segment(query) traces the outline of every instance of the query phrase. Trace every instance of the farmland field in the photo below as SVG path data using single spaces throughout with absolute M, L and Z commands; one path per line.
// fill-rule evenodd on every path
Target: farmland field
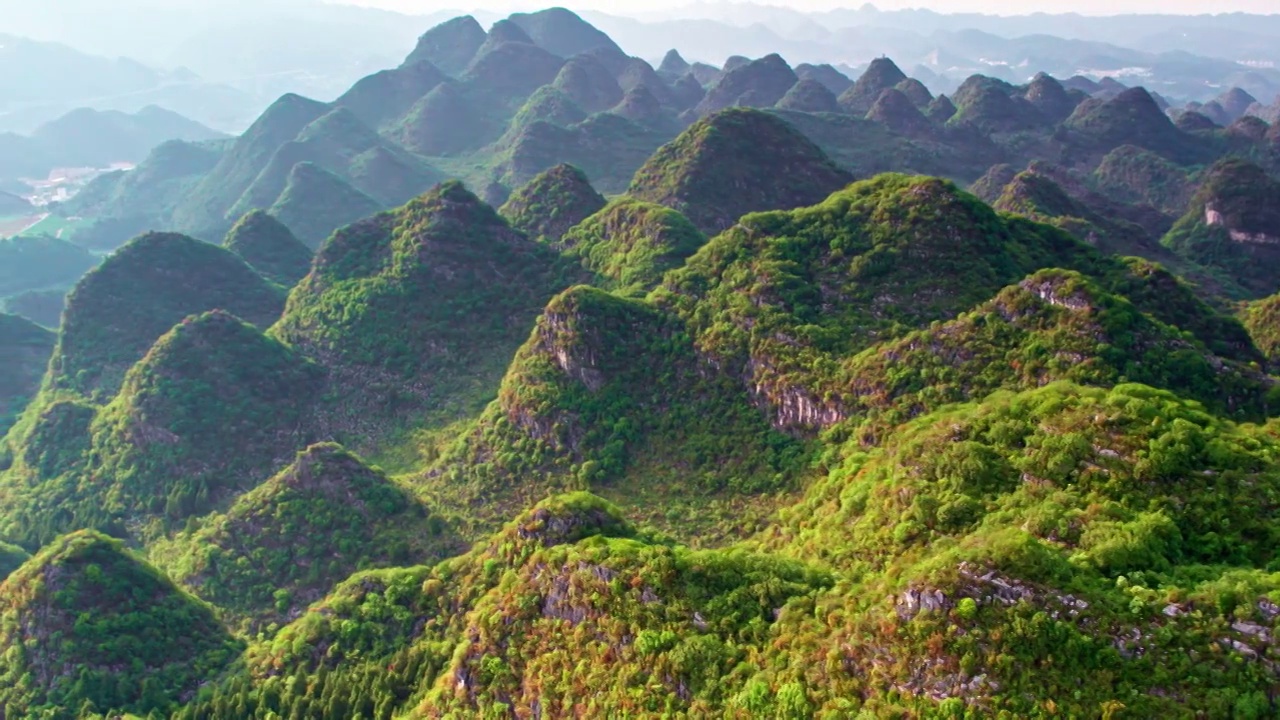
M 48 214 L 41 216 L 36 216 L 37 222 L 20 231 L 24 234 L 43 234 L 61 238 L 67 237 L 86 223 L 82 220 L 76 219 L 70 219 L 55 215 Z
M 4 238 L 14 236 L 24 232 L 36 225 L 41 223 L 47 219 L 46 214 L 0 217 L 0 238 Z

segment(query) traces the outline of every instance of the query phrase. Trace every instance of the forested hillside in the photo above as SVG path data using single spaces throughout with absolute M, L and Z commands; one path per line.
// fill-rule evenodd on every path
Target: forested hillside
M 1140 87 L 1095 97 L 1041 73 L 1021 87 L 981 75 L 939 98 L 885 58 L 854 80 L 771 56 L 707 70 L 672 55 L 656 70 L 568 11 L 550 9 L 483 26 L 467 17 L 431 29 L 402 66 L 367 77 L 332 104 L 286 95 L 241 136 L 221 145 L 168 145 L 132 173 L 99 179 L 82 211 L 143 230 L 101 261 L 56 238 L 22 243 L 78 277 L 55 331 L 8 314 L 0 322 L 0 718 L 170 717 L 194 720 L 305 718 L 1268 718 L 1280 715 L 1280 405 L 1275 247 L 1280 240 L 1280 134 L 1186 128 Z M 13 274 L 9 281 L 29 293 L 66 280 Z

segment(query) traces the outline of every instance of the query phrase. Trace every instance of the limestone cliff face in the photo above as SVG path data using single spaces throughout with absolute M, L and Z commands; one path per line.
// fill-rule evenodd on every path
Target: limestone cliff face
M 1231 240 L 1238 243 L 1248 243 L 1262 245 L 1275 245 L 1280 244 L 1280 234 L 1272 234 L 1265 232 L 1251 232 L 1230 227 L 1227 219 L 1221 212 L 1211 205 L 1206 205 L 1204 213 L 1205 224 L 1211 227 L 1222 227 L 1226 229 Z

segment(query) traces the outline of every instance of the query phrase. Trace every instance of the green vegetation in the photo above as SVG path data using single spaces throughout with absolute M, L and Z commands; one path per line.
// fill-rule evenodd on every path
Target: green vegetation
M 1169 215 L 1178 216 L 1185 211 L 1193 196 L 1192 173 L 1153 153 L 1131 145 L 1123 145 L 1107 154 L 1092 175 L 1099 188 L 1117 200 L 1130 203 L 1145 203 Z
M 282 145 L 295 140 L 302 129 L 330 111 L 327 105 L 289 93 L 273 103 L 256 122 L 234 141 L 220 156 L 216 164 L 176 205 L 172 212 L 174 226 L 202 237 L 221 238 L 237 216 L 228 219 L 227 214 L 256 179 Z
M 98 259 L 84 248 L 48 235 L 27 235 L 9 239 L 0 239 L 0 297 L 15 295 L 24 291 L 45 289 L 50 286 L 69 287 L 98 263 Z
M 0 582 L 6 578 L 30 559 L 30 555 L 20 547 L 6 543 L 0 543 Z
M 41 290 L 18 293 L 4 300 L 2 309 L 7 313 L 23 317 L 46 328 L 57 329 L 60 325 L 67 294 L 65 290 Z
M 728 228 L 746 213 L 812 205 L 847 184 L 852 178 L 834 165 L 815 144 L 782 119 L 756 110 L 738 108 L 722 111 L 695 124 L 669 145 L 662 147 L 636 174 L 628 194 L 638 199 L 665 205 L 681 212 L 705 233 L 713 234 Z M 788 178 L 786 183 L 774 182 L 779 177 Z
M 1057 226 L 1108 255 L 1153 257 L 1163 254 L 1158 244 L 1140 227 L 1120 219 L 1106 217 L 1086 204 L 1076 200 L 1050 178 L 1031 169 L 1015 176 L 991 204 L 995 209 L 1024 215 L 1035 220 Z
M 312 273 L 293 290 L 283 318 L 272 332 L 331 371 L 331 386 L 322 411 L 329 414 L 330 431 L 345 441 L 382 436 L 429 408 L 446 415 L 475 407 L 477 398 L 490 399 L 509 359 L 527 335 L 529 325 L 553 293 L 564 285 L 562 262 L 552 250 L 511 229 L 499 215 L 458 183 L 446 183 L 396 211 L 385 213 L 340 230 L 320 249 Z
M 518 509 L 552 493 L 585 488 L 612 498 L 629 512 L 691 540 L 697 537 L 749 533 L 760 513 L 750 502 L 769 499 L 768 493 L 785 490 L 801 468 L 802 444 L 772 430 L 750 403 L 747 393 L 733 379 L 710 371 L 700 359 L 678 321 L 642 302 L 579 286 L 552 299 L 528 342 L 517 354 L 496 401 L 458 438 L 430 452 L 437 458 L 420 482 L 434 503 L 464 511 L 485 532 Z
M 29 472 L 14 490 L 4 516 L 7 535 L 35 545 L 69 529 L 88 527 L 151 537 L 163 527 L 209 511 L 228 497 L 282 468 L 294 450 L 307 444 L 309 408 L 321 389 L 320 370 L 287 348 L 229 314 L 217 312 L 187 318 L 167 333 L 128 374 L 117 397 L 88 418 L 63 421 L 40 419 L 22 444 L 23 458 L 17 469 Z M 50 436 L 70 436 L 53 448 L 57 454 L 46 459 L 30 455 Z M 101 478 L 91 489 L 76 487 L 88 477 Z
M 798 81 L 796 74 L 778 54 L 771 54 L 757 60 L 746 62 L 737 67 L 727 68 L 715 83 L 708 88 L 705 95 L 693 111 L 699 117 L 704 117 L 732 107 L 771 107 L 780 101 Z
M 604 288 L 643 293 L 657 286 L 666 272 L 682 265 L 685 260 L 705 244 L 706 238 L 681 213 L 653 204 L 628 198 L 621 198 L 612 202 L 565 233 L 559 244 L 567 257 L 578 258 L 586 268 L 600 277 L 598 285 Z
M 579 706 L 604 715 L 649 714 L 666 710 L 704 714 L 721 705 L 733 687 L 730 669 L 763 650 L 772 613 L 789 602 L 830 584 L 829 576 L 797 564 L 744 553 L 694 552 L 656 542 L 622 521 L 616 508 L 594 496 L 581 493 L 547 499 L 463 556 L 434 567 L 365 573 L 355 577 L 273 640 L 249 649 L 249 672 L 229 681 L 181 717 L 226 716 L 239 706 L 250 716 L 270 702 L 284 712 L 334 720 L 358 711 L 380 720 L 403 708 L 421 717 L 479 716 L 483 707 L 542 708 L 553 713 Z M 328 647 L 322 658 L 298 648 Z M 414 626 L 415 617 L 431 617 L 420 629 Z M 536 695 L 521 689 L 537 686 Z
M 180 235 L 153 233 L 135 239 L 83 278 L 69 296 L 57 347 L 50 368 L 52 387 L 106 400 L 118 390 L 127 370 L 142 357 L 159 337 L 188 315 L 220 308 L 261 327 L 267 327 L 279 316 L 283 303 L 283 294 L 227 250 Z
M 764 718 L 1265 718 L 1279 715 L 1275 638 L 1280 622 L 1280 393 L 1276 369 L 1280 206 L 1272 132 L 1256 121 L 1191 132 L 1171 123 L 1152 94 L 1108 81 L 1095 99 L 1042 74 L 1021 87 L 978 75 L 940 98 L 881 57 L 856 84 L 829 66 L 792 69 L 778 56 L 728 59 L 723 70 L 669 56 L 657 72 L 568 11 L 555 10 L 499 21 L 488 34 L 470 17 L 431 30 L 403 66 L 366 77 L 329 105 L 286 95 L 238 139 L 161 146 L 136 171 L 105 175 L 53 216 L 86 218 L 84 229 L 0 246 L 4 306 L 56 321 L 61 291 L 98 259 L 69 243 L 110 250 L 141 228 L 177 227 L 202 237 L 151 233 L 123 246 L 78 282 L 58 335 L 0 314 L 0 655 L 0 717 L 225 720 L 565 717 Z
M 569 99 L 585 112 L 591 113 L 609 110 L 623 100 L 624 94 L 618 81 L 600 59 L 589 56 L 578 56 L 570 59 L 561 70 L 553 84 L 554 88 L 565 94 Z
M 50 332 L 21 317 L 0 313 L 0 433 L 6 432 L 30 399 L 36 394 L 53 350 L 56 337 Z
M 1082 146 L 1104 154 L 1120 146 L 1129 145 L 1137 147 L 1178 163 L 1192 163 L 1203 162 L 1211 151 L 1197 138 L 1179 130 L 1144 88 L 1128 88 L 1106 102 L 1085 102 L 1080 105 L 1064 125 L 1076 133 Z
M 268 475 L 281 465 L 280 455 L 306 443 L 304 418 L 320 387 L 319 370 L 287 348 L 231 315 L 217 311 L 187 318 L 156 342 L 145 358 L 130 370 L 119 395 L 104 409 L 94 424 L 94 455 L 100 459 L 102 473 L 114 479 L 119 489 L 108 494 L 106 509 L 121 512 L 149 511 L 176 520 L 207 510 L 228 491 L 242 489 L 247 483 Z
M 233 228 L 224 241 L 223 246 L 243 259 L 248 265 L 268 279 L 284 287 L 291 287 L 309 273 L 313 254 L 285 226 L 265 212 L 254 211 L 241 218 Z
M 443 71 L 455 76 L 465 69 L 484 42 L 487 35 L 480 24 L 471 16 L 462 16 L 445 22 L 433 28 L 421 36 L 415 49 L 405 61 L 405 66 L 427 61 Z
M 0 643 L 8 650 L 0 660 L 0 701 L 6 709 L 6 716 L 68 718 L 95 712 L 166 713 L 191 696 L 199 685 L 226 667 L 240 650 L 205 605 L 175 588 L 167 579 L 114 541 L 94 532 L 81 532 L 58 538 L 0 584 Z
M 894 88 L 890 88 L 881 93 L 866 115 L 867 119 L 875 121 L 893 131 L 909 137 L 928 138 L 936 133 L 936 128 L 904 93 Z
M 1257 348 L 1274 368 L 1280 360 L 1280 295 L 1274 295 L 1249 304 L 1242 315 L 1243 323 Z
M 1123 298 L 1105 292 L 1076 272 L 1045 269 L 1000 292 L 993 300 L 953 320 L 868 349 L 845 363 L 838 376 L 849 417 L 868 417 L 858 434 L 863 437 L 879 437 L 917 414 L 971 398 L 981 398 L 997 390 L 1031 389 L 1061 379 L 1103 388 L 1132 381 L 1174 390 L 1184 397 L 1196 399 L 1219 414 L 1257 421 L 1266 418 L 1271 381 L 1245 364 L 1223 360 L 1185 337 L 1180 330 L 1159 323 Z
M 951 97 L 957 111 L 947 122 L 952 125 L 964 125 L 976 128 L 985 133 L 1014 133 L 1032 130 L 1049 124 L 1047 119 L 1034 105 L 1018 94 L 1016 87 L 997 79 L 976 75 L 966 80 Z
M 384 476 L 335 444 L 313 446 L 299 453 L 294 463 L 274 478 L 238 498 L 226 512 L 204 518 L 198 526 L 153 549 L 157 562 L 181 583 L 234 618 L 251 617 L 255 626 L 292 619 L 355 571 L 390 565 L 404 566 L 439 559 L 463 549 L 444 523 Z
M 498 212 L 514 227 L 530 237 L 546 243 L 558 243 L 567 231 L 604 207 L 607 200 L 593 189 L 587 176 L 574 166 L 560 164 L 542 173 L 515 192 Z
M 1018 395 L 1003 394 L 918 419 L 870 453 L 853 447 L 832 462 L 829 480 L 814 485 L 804 503 L 784 512 L 781 529 L 769 539 L 771 547 L 846 569 L 850 583 L 818 602 L 814 612 L 785 618 L 778 632 L 790 657 L 820 658 L 841 647 L 843 664 L 827 665 L 822 683 L 811 687 L 815 708 L 859 708 L 878 717 L 895 712 L 945 717 L 948 708 L 1019 717 L 1081 716 L 1125 709 L 1139 716 L 1267 716 L 1272 710 L 1264 690 L 1272 683 L 1261 655 L 1277 594 L 1269 537 L 1277 528 L 1268 498 L 1274 491 L 1274 437 L 1257 427 L 1232 425 L 1173 395 L 1135 384 L 1104 390 L 1057 384 Z M 814 662 L 803 662 L 771 678 L 776 684 L 821 670 Z M 1245 503 L 1258 512 L 1238 513 Z
M 1256 165 L 1242 160 L 1230 159 L 1219 162 L 1206 172 L 1202 183 L 1187 212 L 1161 241 L 1165 246 L 1186 259 L 1221 272 L 1241 285 L 1255 297 L 1270 295 L 1280 288 L 1280 284 L 1267 268 L 1279 256 L 1275 245 L 1280 239 L 1280 183 Z
M 132 171 L 108 173 L 97 177 L 61 207 L 59 212 L 64 215 L 99 218 L 120 218 L 138 214 L 145 208 L 153 215 L 161 215 L 172 209 L 199 181 L 202 175 L 211 171 L 217 164 L 229 141 L 193 143 L 174 140 L 158 146 Z
M 816 80 L 807 79 L 797 82 L 777 104 L 778 109 L 806 112 L 839 112 L 840 108 L 835 94 L 824 85 Z
M 292 167 L 287 184 L 268 213 L 289 228 L 295 236 L 310 248 L 318 248 L 333 231 L 376 213 L 383 209 L 379 203 L 333 174 L 313 164 L 304 162 Z
M 523 126 L 504 140 L 499 151 L 491 159 L 493 176 L 506 186 L 518 186 L 531 180 L 545 168 L 566 162 L 582 169 L 603 192 L 612 193 L 624 192 L 632 176 L 670 136 L 615 113 L 599 113 L 570 128 L 540 120 Z
M 839 104 L 853 115 L 865 115 L 883 91 L 894 87 L 908 79 L 892 60 L 885 58 L 875 58 L 854 85 L 839 96 Z
M 820 388 L 819 377 L 832 372 L 832 361 L 972 308 L 1038 268 L 1061 266 L 1087 268 L 1101 260 L 1068 236 L 1047 227 L 1001 216 L 944 180 L 903 176 L 883 176 L 854 185 L 812 208 L 747 216 L 734 228 L 711 241 L 682 268 L 671 273 L 655 297 L 687 318 L 698 347 L 732 375 L 743 377 L 778 425 L 786 427 L 822 427 L 844 415 L 838 400 Z

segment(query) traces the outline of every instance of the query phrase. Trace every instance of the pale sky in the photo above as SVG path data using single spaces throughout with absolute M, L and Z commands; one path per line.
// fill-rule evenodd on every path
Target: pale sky
M 1280 0 L 931 0 L 877 0 L 871 4 L 883 10 L 925 7 L 941 12 L 978 12 L 1006 15 L 1016 15 L 1034 12 L 1075 12 L 1094 15 L 1134 13 L 1200 14 L 1207 13 L 1244 12 L 1269 14 L 1280 13 Z M 591 10 L 622 15 L 643 14 L 688 5 L 687 0 L 540 0 L 336 0 L 353 4 L 418 13 L 430 13 L 445 9 L 482 10 L 505 13 L 522 10 L 539 9 L 558 4 L 577 10 Z M 820 11 L 843 7 L 856 8 L 865 3 L 861 0 L 764 0 L 760 3 L 808 11 Z

